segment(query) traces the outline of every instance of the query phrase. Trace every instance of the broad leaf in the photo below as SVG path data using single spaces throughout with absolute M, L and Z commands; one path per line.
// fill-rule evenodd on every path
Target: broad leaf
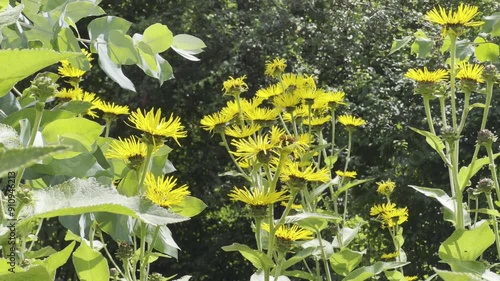
M 490 163 L 489 157 L 482 157 L 484 158 L 477 159 L 472 163 L 465 167 L 460 168 L 459 175 L 458 174 L 459 183 L 459 187 L 460 185 L 462 191 L 464 190 L 467 185 L 468 187 L 469 180 L 481 169 L 486 165 Z M 499 155 L 500 157 L 500 153 L 497 153 L 493 155 L 493 159 L 496 159 Z M 467 177 L 469 173 L 470 173 L 470 177 Z
M 407 262 L 404 263 L 400 262 L 377 262 L 370 266 L 365 266 L 357 269 L 348 274 L 342 281 L 361 281 L 366 280 L 381 273 L 386 270 L 389 270 L 401 267 L 409 263 Z
M 434 268 L 434 270 L 438 275 L 440 277 L 445 281 L 483 281 L 486 280 L 482 278 L 476 274 L 464 272 L 450 272 L 452 271 L 441 270 Z
M 61 60 L 82 56 L 82 53 L 68 52 L 59 53 L 55 51 L 46 49 L 32 49 L 14 50 L 9 49 L 5 50 L 0 50 L 0 97 L 4 96 L 16 83 L 42 69 L 56 63 Z
M 475 261 L 488 247 L 494 243 L 495 237 L 493 232 L 487 223 L 482 223 L 479 227 L 469 230 L 459 229 L 455 230 L 451 236 L 443 242 L 439 249 L 439 257 L 445 260 L 449 259 L 463 261 Z
M 155 23 L 147 28 L 146 29 L 143 34 L 142 40 L 150 47 L 153 53 L 160 53 L 166 51 L 172 45 L 173 41 L 173 34 L 167 26 L 159 23 Z
M 391 49 L 389 53 L 389 55 L 396 52 L 410 43 L 412 39 L 412 36 L 406 36 L 400 39 L 395 39 L 392 44 Z
M 227 252 L 233 251 L 237 251 L 253 264 L 257 269 L 272 268 L 274 264 L 273 260 L 268 256 L 262 252 L 252 249 L 246 245 L 235 243 L 231 245 L 222 247 L 223 250 Z
M 174 36 L 173 40 L 172 49 L 185 58 L 192 61 L 199 61 L 199 59 L 193 55 L 201 53 L 206 46 L 203 41 L 196 37 L 190 35 L 184 34 L 180 34 L 175 36 Z
M 48 146 L 46 147 L 33 147 L 27 148 L 6 150 L 0 151 L 0 159 L 3 159 L 5 161 L 0 161 L 0 178 L 20 169 L 29 167 L 33 165 L 38 161 L 51 156 L 57 153 L 68 149 L 67 147 L 61 146 Z
M 90 248 L 84 240 L 80 245 L 80 246 L 73 254 L 72 260 L 78 276 L 80 280 L 91 281 L 109 281 L 109 270 L 107 261 L 100 252 L 97 252 Z
M 85 118 L 79 117 L 73 117 L 75 118 L 60 119 L 52 122 L 46 125 L 42 132 L 43 137 L 47 143 L 60 143 L 63 137 L 77 140 L 82 144 L 89 150 L 103 131 L 103 129 L 101 125 Z
M 65 264 L 73 251 L 74 247 L 75 247 L 76 243 L 74 240 L 72 243 L 67 246 L 62 250 L 53 254 L 47 258 L 44 262 L 47 268 L 47 269 L 53 278 L 55 278 L 55 274 L 57 269 Z
M 362 259 L 363 253 L 346 249 L 344 249 L 339 252 L 333 254 L 330 259 L 330 263 L 333 269 L 337 274 L 345 276 L 355 269 L 358 266 Z
M 108 34 L 108 54 L 112 61 L 118 65 L 131 65 L 136 64 L 139 60 L 139 56 L 132 39 L 129 35 L 127 35 L 120 30 L 111 30 Z
M 46 281 L 54 281 L 45 267 L 41 265 L 35 265 L 30 267 L 25 271 L 17 271 L 14 273 L 10 272 L 0 273 L 0 280 L 5 281 L 25 281 L 29 280 Z
M 426 137 L 426 142 L 437 152 L 441 154 L 445 147 L 444 143 L 442 141 L 439 137 L 435 135 L 430 132 L 421 130 L 411 127 L 409 128 L 416 132 L 425 137 Z
M 190 196 L 186 196 L 182 204 L 177 206 L 174 206 L 170 209 L 175 213 L 185 217 L 193 217 L 197 215 L 203 211 L 207 206 L 203 201 L 195 197 Z
M 349 244 L 356 236 L 361 228 L 361 223 L 354 228 L 344 227 L 341 230 L 342 243 L 339 243 L 338 238 L 340 235 L 335 236 L 333 241 L 332 243 L 333 247 L 338 248 L 344 247 L 349 245 Z
M 94 41 L 102 35 L 106 35 L 102 38 L 106 38 L 108 33 L 112 30 L 119 30 L 123 32 L 123 33 L 127 33 L 132 23 L 122 18 L 111 16 L 105 16 L 93 20 L 89 23 L 88 27 L 89 35 L 90 39 Z
M 130 216 L 153 225 L 162 225 L 184 221 L 189 218 L 180 216 L 166 209 L 156 205 L 150 201 L 139 196 L 133 197 L 126 197 L 118 193 L 115 188 L 104 186 L 98 183 L 93 179 L 81 180 L 83 179 L 75 179 L 56 186 L 53 186 L 48 189 L 33 191 L 34 204 L 23 207 L 20 211 L 21 223 L 25 223 L 38 218 L 48 218 L 60 216 L 76 215 L 93 212 L 106 212 Z
M 497 12 L 489 16 L 483 17 L 484 24 L 483 24 L 482 28 L 482 32 L 488 33 L 492 36 L 500 36 L 500 12 Z
M 17 132 L 16 130 L 15 130 L 11 127 L 7 125 L 3 124 L 0 123 L 0 148 L 11 149 L 21 148 L 22 145 L 20 137 Z
M 475 49 L 475 55 L 479 62 L 485 62 L 487 61 L 492 62 L 496 62 L 499 60 L 500 50 L 500 46 L 494 43 L 488 42 L 483 38 L 481 37 L 477 37 L 473 42 L 478 44 L 477 45 Z
M 299 214 L 286 217 L 285 222 L 288 223 L 295 223 L 300 225 L 300 226 L 314 230 L 319 230 L 324 229 L 327 225 L 329 221 L 340 221 L 341 219 L 338 215 L 334 215 L 315 213 L 301 213 Z

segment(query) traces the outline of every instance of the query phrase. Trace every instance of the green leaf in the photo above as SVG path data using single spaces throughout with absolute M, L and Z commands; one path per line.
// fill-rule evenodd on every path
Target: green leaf
M 59 53 L 55 51 L 46 49 L 32 49 L 14 50 L 9 49 L 5 50 L 0 50 L 0 97 L 4 96 L 16 83 L 46 67 L 56 63 L 61 60 L 82 56 L 82 53 L 68 52 Z
M 23 119 L 28 119 L 32 125 L 35 118 L 35 114 L 36 110 L 32 107 L 28 108 L 24 108 L 18 111 L 11 114 L 1 121 L 3 123 L 9 125 L 19 131 L 20 127 L 19 121 Z M 74 117 L 75 115 L 74 113 L 69 111 L 63 110 L 52 110 L 50 111 L 44 111 L 41 122 L 40 128 L 44 128 L 48 124 L 56 120 L 61 119 Z
M 428 38 L 426 34 L 421 30 L 418 30 L 414 33 L 415 39 L 414 43 L 411 46 L 411 54 L 415 54 L 418 58 L 425 58 L 429 56 L 432 50 L 433 42 L 432 40 Z
M 57 269 L 65 264 L 73 251 L 74 248 L 76 244 L 76 242 L 74 241 L 71 243 L 62 250 L 53 254 L 47 258 L 44 262 L 47 268 L 47 269 L 53 278 L 55 278 L 55 274 Z
M 400 39 L 395 39 L 392 44 L 391 49 L 389 53 L 389 55 L 394 53 L 404 47 L 410 43 L 413 38 L 412 36 L 406 36 Z
M 62 137 L 71 138 L 77 140 L 82 144 L 89 150 L 103 131 L 103 127 L 99 124 L 95 122 L 85 118 L 79 117 L 72 117 L 74 118 L 59 119 L 52 122 L 46 125 L 42 132 L 44 139 L 47 143 L 59 143 Z
M 346 249 L 344 249 L 339 252 L 333 254 L 330 259 L 330 263 L 333 269 L 337 274 L 345 276 L 348 274 L 358 266 L 362 259 L 363 253 Z
M 308 228 L 314 230 L 320 230 L 326 227 L 329 221 L 340 221 L 341 217 L 334 215 L 315 213 L 302 213 L 286 217 L 285 222 L 288 223 L 296 223 L 303 227 Z
M 77 250 L 73 254 L 72 258 L 75 269 L 80 280 L 91 281 L 109 281 L 109 270 L 107 260 L 103 257 L 101 253 L 94 250 L 89 247 L 86 242 L 82 242 Z
M 108 50 L 109 56 L 113 62 L 119 65 L 131 65 L 136 64 L 139 60 L 139 56 L 132 39 L 129 35 L 126 35 L 123 31 L 119 30 L 111 30 L 108 34 Z
M 474 54 L 474 47 L 468 39 L 463 39 L 465 40 L 458 40 L 456 44 L 456 54 L 458 59 L 463 61 L 464 60 L 468 60 L 468 58 Z M 449 58 L 448 57 L 447 61 L 448 65 L 450 62 Z
M 186 196 L 182 204 L 177 206 L 173 206 L 171 209 L 173 212 L 182 216 L 189 217 L 193 217 L 197 215 L 203 211 L 207 206 L 203 201 L 195 197 L 190 196 Z
M 360 223 L 354 228 L 344 227 L 341 229 L 342 235 L 341 234 L 342 240 L 342 244 L 340 244 L 338 240 L 338 236 L 335 236 L 333 241 L 332 243 L 333 247 L 338 248 L 344 247 L 348 246 L 351 241 L 355 238 L 361 228 L 362 224 Z
M 20 4 L 10 9 L 6 9 L 4 10 L 2 6 L 3 4 L 4 3 L 0 3 L 0 31 L 5 27 L 15 23 L 21 14 L 24 8 L 24 4 Z M 8 1 L 6 1 L 7 3 L 8 5 Z
M 441 154 L 445 147 L 445 146 L 441 139 L 437 136 L 428 131 L 421 130 L 411 127 L 410 128 L 410 129 L 425 137 L 426 137 L 426 142 L 437 152 Z
M 104 34 L 100 34 L 96 39 L 94 45 L 93 45 L 99 55 L 98 60 L 99 65 L 104 72 L 114 81 L 119 84 L 123 88 L 135 92 L 135 88 L 131 80 L 124 75 L 120 65 L 117 64 L 112 61 L 108 54 L 108 42 L 103 38 L 105 38 Z
M 55 251 L 51 246 L 47 246 L 35 251 L 30 251 L 25 253 L 25 257 L 29 259 L 33 259 L 37 258 L 46 257 L 53 254 L 57 253 L 56 249 Z
M 487 268 L 486 264 L 482 262 L 478 261 L 467 261 L 447 260 L 443 260 L 440 262 L 445 262 L 449 264 L 453 272 L 467 272 L 476 274 L 481 275 L 486 272 Z
M 100 7 L 92 2 L 82 1 L 72 2 L 66 4 L 64 12 L 65 16 L 70 19 L 73 24 L 78 22 L 81 19 L 87 17 L 104 15 L 105 11 Z
M 135 219 L 123 215 L 101 212 L 97 213 L 94 213 L 95 219 L 99 226 L 101 230 L 108 234 L 115 241 L 124 241 L 129 243 L 133 243 L 131 238 L 132 234 L 132 229 L 130 229 L 129 225 L 133 225 Z
M 0 163 L 0 178 L 5 176 L 10 173 L 17 171 L 20 169 L 29 167 L 33 165 L 38 161 L 68 149 L 67 147 L 61 146 L 49 146 L 45 147 L 33 147 L 27 148 L 6 150 L 0 151 L 0 159 L 4 159 Z
M 463 191 L 468 185 L 469 180 L 480 170 L 486 165 L 490 163 L 489 157 L 482 157 L 484 158 L 477 159 L 466 167 L 461 167 L 459 173 L 458 177 L 459 181 L 459 186 L 463 188 L 460 189 Z M 493 155 L 493 159 L 496 159 L 499 155 L 500 157 L 500 153 L 497 153 Z M 469 171 L 470 175 L 468 178 Z M 471 168 L 472 170 L 470 173 Z
M 500 50 L 500 46 L 494 43 L 488 42 L 483 38 L 478 36 L 473 42 L 478 44 L 477 45 L 475 49 L 475 55 L 479 62 L 484 62 L 488 61 L 491 62 L 495 62 L 499 60 Z
M 139 196 L 133 197 L 127 197 L 119 194 L 115 188 L 101 185 L 95 180 L 91 178 L 86 180 L 80 179 L 75 179 L 47 189 L 37 190 L 33 191 L 34 204 L 30 205 L 25 205 L 20 211 L 21 223 L 27 223 L 38 218 L 48 218 L 60 216 L 78 215 L 93 212 L 106 212 L 125 215 L 138 219 L 148 224 L 157 225 L 162 225 L 184 221 L 188 219 L 159 206 L 155 205 L 151 201 Z
M 137 176 L 137 172 L 134 170 L 130 170 L 126 175 L 120 182 L 117 188 L 118 192 L 123 195 L 130 197 L 138 195 L 139 190 L 139 186 L 138 184 L 139 180 Z
M 107 175 L 111 178 L 111 174 L 107 171 L 98 163 L 96 159 L 92 153 L 87 152 L 85 153 L 80 153 L 73 157 L 61 157 L 61 154 L 54 155 L 54 158 L 49 163 L 45 164 L 36 164 L 31 167 L 31 171 L 42 174 L 58 176 L 65 176 L 82 178 L 87 177 L 95 177 L 99 175 Z M 63 159 L 55 159 L 57 157 Z
M 16 271 L 14 274 L 11 272 L 0 273 L 0 280 L 5 281 L 25 281 L 29 280 L 46 281 L 54 281 L 45 267 L 41 265 L 35 265 L 30 267 L 25 271 Z
M 486 214 L 493 216 L 500 217 L 500 212 L 498 210 L 494 209 L 480 208 L 482 209 L 473 209 L 468 211 L 471 212 L 476 212 Z
M 173 41 L 173 34 L 167 26 L 159 23 L 155 23 L 147 28 L 146 29 L 143 34 L 142 40 L 150 47 L 153 53 L 160 53 L 166 51 L 172 45 Z
M 57 36 L 57 41 L 58 51 L 81 52 L 81 48 L 78 42 L 76 37 L 73 32 L 69 27 L 62 27 Z M 90 64 L 88 60 L 85 56 L 78 56 L 80 57 L 70 59 L 68 60 L 71 64 L 73 66 L 86 71 L 90 70 Z
M 449 259 L 463 261 L 475 261 L 488 247 L 494 243 L 495 237 L 487 222 L 480 225 L 480 226 L 470 230 L 459 229 L 455 230 L 451 236 L 443 242 L 439 249 L 439 257 L 445 260 Z
M 186 34 L 179 34 L 173 37 L 172 49 L 185 58 L 192 61 L 200 61 L 194 55 L 201 53 L 206 46 L 204 42 L 200 39 L 196 37 Z
M 405 281 L 407 280 L 405 276 L 401 272 L 396 270 L 391 270 L 393 271 L 384 271 L 385 275 L 389 281 Z
M 446 192 L 441 189 L 423 187 L 408 185 L 417 191 L 431 198 L 437 199 L 442 205 L 445 209 L 445 215 L 447 211 L 454 217 L 450 218 L 454 224 L 456 222 L 455 218 L 456 214 L 455 209 L 455 202 Z M 464 216 L 464 220 L 465 224 L 470 224 L 470 216 L 465 208 L 463 212 Z
M 309 247 L 311 248 L 306 248 L 302 250 L 290 258 L 286 260 L 283 264 L 282 269 L 284 270 L 301 261 L 305 259 L 310 256 L 317 250 L 316 247 Z
M 173 238 L 170 229 L 166 226 L 161 226 L 159 231 L 153 247 L 156 250 L 171 257 L 178 258 L 178 253 L 179 247 Z M 149 245 L 151 243 L 153 235 L 156 227 L 147 226 L 147 230 L 146 241 Z
M 132 23 L 124 19 L 119 17 L 109 16 L 105 16 L 93 20 L 88 24 L 88 28 L 89 36 L 92 41 L 96 41 L 100 35 L 105 35 L 101 38 L 106 38 L 108 33 L 112 30 L 120 30 L 125 34 L 129 29 Z
M 492 36 L 500 36 L 500 12 L 495 12 L 495 13 L 489 16 L 487 16 L 483 17 L 484 24 L 483 24 L 482 28 L 482 32 L 488 33 Z
M 370 266 L 365 266 L 357 269 L 348 274 L 342 281 L 361 281 L 366 280 L 383 272 L 383 271 L 398 268 L 410 263 L 406 262 L 405 263 L 399 262 L 377 262 Z
M 472 273 L 462 272 L 453 272 L 444 270 L 440 270 L 435 268 L 433 268 L 434 270 L 438 275 L 440 277 L 445 281 L 484 281 L 484 279 L 480 278 L 482 277 Z
M 291 271 L 287 271 L 283 272 L 283 275 L 292 277 L 299 278 L 307 280 L 314 280 L 316 276 L 308 272 L 297 270 L 293 270 Z M 279 278 L 275 281 L 286 281 L 280 278 Z M 280 277 L 282 277 L 281 275 Z
M 0 123 L 0 148 L 11 149 L 21 148 L 22 146 L 21 140 L 16 130 L 14 129 L 10 126 L 3 124 Z
M 227 252 L 236 251 L 240 252 L 244 257 L 252 263 L 255 268 L 259 269 L 268 269 L 274 267 L 274 263 L 272 259 L 264 253 L 257 250 L 252 249 L 246 245 L 235 243 L 231 245 L 227 246 L 223 246 L 222 249 Z
M 9 4 L 9 0 L 0 0 L 0 11 L 4 10 L 8 5 Z

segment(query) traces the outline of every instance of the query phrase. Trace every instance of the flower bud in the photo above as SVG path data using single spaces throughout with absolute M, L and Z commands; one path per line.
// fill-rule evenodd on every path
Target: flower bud
M 497 79 L 498 71 L 495 65 L 491 64 L 487 65 L 486 65 L 483 71 L 482 75 L 485 80 L 490 80 L 494 83 Z
M 24 91 L 29 95 L 33 95 L 38 101 L 45 102 L 49 98 L 55 95 L 57 91 L 58 86 L 52 78 L 50 77 L 51 75 L 44 73 L 42 73 L 37 75 L 33 81 L 31 81 L 31 86 Z
M 478 182 L 477 187 L 478 190 L 485 193 L 491 193 L 491 191 L 494 187 L 494 181 L 489 178 L 483 178 Z
M 148 281 L 162 281 L 163 279 L 163 278 L 162 274 L 158 273 L 154 273 L 150 275 L 149 274 Z
M 452 143 L 457 140 L 460 139 L 460 135 L 456 133 L 452 127 L 447 127 L 442 130 L 440 138 L 449 143 Z
M 477 139 L 477 143 L 481 145 L 490 145 L 497 140 L 497 138 L 491 131 L 487 129 L 483 129 L 478 132 Z
M 125 242 L 119 242 L 118 244 L 118 248 L 116 254 L 116 256 L 120 259 L 124 260 L 129 258 L 133 256 L 134 252 L 134 251 L 133 247 L 129 244 Z

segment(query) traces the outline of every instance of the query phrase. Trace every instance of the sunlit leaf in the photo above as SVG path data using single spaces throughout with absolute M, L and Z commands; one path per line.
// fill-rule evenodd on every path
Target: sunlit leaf
M 142 40 L 150 47 L 153 53 L 160 53 L 166 51 L 172 45 L 173 41 L 173 33 L 169 30 L 167 26 L 159 23 L 155 23 L 147 28 L 146 29 L 143 34 Z
M 49 146 L 45 147 L 34 147 L 18 149 L 13 149 L 0 151 L 0 159 L 4 159 L 0 163 L 0 178 L 5 176 L 13 171 L 17 171 L 22 168 L 26 168 L 32 166 L 38 161 L 51 156 L 57 153 L 68 149 L 67 147 L 61 146 Z
M 257 269 L 272 268 L 274 264 L 273 260 L 268 256 L 262 252 L 252 249 L 246 245 L 235 243 L 231 245 L 222 247 L 223 250 L 227 252 L 236 251 L 240 252 L 243 256 L 253 264 Z
M 75 269 L 80 280 L 91 281 L 109 281 L 109 271 L 108 264 L 107 260 L 103 257 L 101 253 L 96 251 L 91 248 L 83 241 L 78 248 L 73 254 L 72 258 Z
M 456 229 L 450 237 L 443 242 L 439 249 L 439 257 L 444 260 L 451 259 L 462 261 L 475 261 L 488 247 L 494 243 L 495 237 L 493 232 L 487 223 L 483 223 L 478 227 L 470 230 L 460 229 Z
M 500 46 L 496 44 L 491 42 L 487 42 L 484 38 L 478 36 L 474 41 L 477 45 L 475 49 L 475 55 L 479 62 L 485 62 L 487 61 L 492 62 L 496 62 L 499 60 L 500 50 Z

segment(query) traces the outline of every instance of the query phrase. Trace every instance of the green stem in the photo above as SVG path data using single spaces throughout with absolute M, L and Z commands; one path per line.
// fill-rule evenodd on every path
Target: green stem
M 335 153 L 335 131 L 336 127 L 335 124 L 336 120 L 335 115 L 335 108 L 332 107 L 331 110 L 331 147 L 331 155 L 333 156 Z M 331 166 L 330 168 L 332 168 Z
M 492 178 L 494 183 L 494 187 L 497 195 L 497 200 L 499 200 L 500 202 L 500 190 L 498 178 L 497 174 L 496 169 L 495 161 L 492 149 L 492 145 L 489 143 L 485 145 L 485 149 L 486 148 L 489 160 L 489 167 Z
M 464 106 L 462 114 L 460 121 L 460 124 L 457 133 L 457 135 L 460 135 L 465 125 L 465 122 L 467 118 L 468 114 L 470 110 L 469 106 L 471 93 L 468 91 L 464 91 Z
M 451 34 L 449 35 L 450 39 L 450 90 L 451 104 L 452 126 L 455 132 L 456 132 L 457 126 L 457 118 L 456 101 L 456 83 L 455 79 L 456 74 L 456 70 L 455 66 L 456 62 L 456 42 L 457 38 L 455 34 Z
M 146 223 L 141 221 L 140 238 L 140 244 L 141 242 L 140 249 L 139 259 L 140 265 L 140 275 L 139 280 L 142 281 L 147 281 L 148 277 L 146 272 L 145 271 L 145 262 L 144 264 L 146 253 L 146 227 L 147 227 Z
M 255 232 L 257 247 L 258 251 L 263 251 L 262 244 L 261 231 L 262 227 L 261 226 L 262 222 L 262 218 L 255 218 Z
M 105 121 L 105 136 L 106 138 L 109 137 L 110 129 L 112 121 L 110 118 L 107 118 Z
M 127 277 L 120 268 L 117 264 L 113 258 L 113 257 L 107 248 L 107 244 L 105 243 L 104 238 L 102 234 L 102 232 L 100 236 L 99 234 L 99 237 L 103 246 L 105 252 L 108 258 L 114 266 L 118 272 L 121 276 L 127 278 Z M 129 279 L 128 279 L 126 280 L 131 280 Z
M 321 234 L 319 230 L 316 230 L 317 240 L 318 238 L 320 248 L 321 250 L 322 259 L 324 264 L 327 280 L 328 281 L 332 281 L 332 277 L 330 271 L 329 265 L 329 261 L 327 258 L 323 245 Z
M 352 144 L 352 131 L 350 130 L 348 130 L 348 140 L 347 153 L 346 160 L 344 168 L 344 174 L 346 173 L 350 159 L 351 148 Z M 347 204 L 348 196 L 348 190 L 345 191 L 344 202 L 344 206 L 343 219 L 345 223 L 345 221 L 347 217 L 348 208 Z M 344 177 L 341 177 L 339 188 L 342 187 Z
M 499 233 L 498 222 L 496 216 L 492 215 L 490 216 L 493 223 L 494 233 L 497 251 L 497 259 L 500 259 L 500 237 Z M 494 203 L 493 205 L 493 200 L 491 194 L 491 192 L 487 192 L 489 193 L 485 193 L 485 195 L 487 199 L 488 206 L 490 210 L 495 210 Z
M 149 274 L 149 258 L 153 250 L 154 246 L 155 243 L 159 233 L 160 228 L 159 224 L 158 226 L 156 226 L 153 234 L 152 239 L 148 248 L 144 254 L 144 256 L 142 260 L 141 261 L 140 269 L 141 275 L 142 276 L 146 276 L 146 279 L 143 279 L 146 281 Z M 145 235 L 142 239 L 145 241 Z M 146 243 L 144 243 L 144 247 L 146 247 Z M 143 226 L 146 226 L 145 222 Z
M 141 172 L 141 177 L 139 183 L 139 188 L 140 192 L 144 192 L 144 183 L 147 173 L 148 173 L 151 160 L 152 156 L 153 149 L 153 145 L 149 144 L 148 143 L 146 156 L 143 164 L 143 168 Z
M 435 129 L 434 128 L 433 121 L 430 108 L 430 96 L 428 95 L 423 95 L 423 99 L 424 103 L 426 118 L 428 123 L 429 129 L 432 134 L 436 135 Z
M 285 253 L 281 252 L 283 251 L 278 251 L 277 261 L 276 262 L 277 266 L 275 268 L 274 280 L 277 280 L 281 273 L 282 267 L 285 260 Z
M 485 106 L 483 111 L 483 115 L 481 125 L 480 131 L 481 130 L 485 129 L 490 107 L 493 94 L 493 88 L 494 82 L 490 79 L 489 79 L 485 82 L 487 82 L 486 89 L 486 97 Z

